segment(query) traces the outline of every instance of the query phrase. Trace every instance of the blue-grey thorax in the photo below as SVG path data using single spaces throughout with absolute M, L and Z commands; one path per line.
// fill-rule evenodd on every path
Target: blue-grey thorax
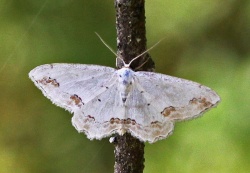
M 134 71 L 129 68 L 125 67 L 121 68 L 121 69 L 117 71 L 118 79 L 118 89 L 120 93 L 122 101 L 124 102 L 122 103 L 125 103 L 129 93 L 130 93 L 132 87 L 133 81 Z

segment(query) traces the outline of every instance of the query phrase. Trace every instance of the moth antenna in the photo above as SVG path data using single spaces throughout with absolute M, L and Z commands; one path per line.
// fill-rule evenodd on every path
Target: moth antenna
M 134 71 L 136 71 L 142 67 L 143 65 L 147 63 L 150 58 L 148 57 L 146 61 L 145 61 L 139 66 L 134 69 Z
M 105 42 L 97 32 L 95 32 L 95 33 L 106 47 L 115 55 L 117 56 L 116 52 Z
M 129 67 L 125 62 L 123 59 L 118 56 L 117 55 L 116 62 L 116 66 L 117 64 L 117 59 L 120 59 L 123 63 L 124 68 L 125 67 Z
M 106 47 L 116 56 L 116 58 L 120 59 L 123 63 L 125 67 L 125 65 L 126 64 L 123 59 L 119 57 L 113 49 L 105 42 L 97 32 L 95 32 L 95 33 Z
M 133 61 L 137 59 L 141 56 L 148 52 L 161 42 L 163 39 L 166 39 L 164 38 L 160 40 L 148 49 L 137 56 L 131 60 L 129 64 L 127 65 L 130 66 Z M 142 66 L 141 64 L 140 68 Z M 143 65 L 145 64 L 144 62 Z M 148 61 L 148 60 L 147 59 L 147 61 Z M 137 67 L 137 69 L 138 69 L 138 68 Z

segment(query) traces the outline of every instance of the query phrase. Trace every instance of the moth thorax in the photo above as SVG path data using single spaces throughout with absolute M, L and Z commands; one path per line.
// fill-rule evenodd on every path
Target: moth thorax
M 128 95 L 131 89 L 131 87 L 133 83 L 133 73 L 134 73 L 131 69 L 127 68 L 126 69 L 125 67 L 117 71 L 119 84 L 119 89 L 122 101 L 125 103 Z

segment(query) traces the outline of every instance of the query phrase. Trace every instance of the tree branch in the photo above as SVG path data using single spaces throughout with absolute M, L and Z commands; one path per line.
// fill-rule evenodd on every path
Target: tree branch
M 117 40 L 117 55 L 121 58 L 127 63 L 128 63 L 134 58 L 146 50 L 146 40 L 145 17 L 145 4 L 144 0 L 115 0 L 116 18 Z M 132 63 L 131 68 L 134 69 L 147 60 L 147 63 L 139 70 L 148 71 L 152 71 L 154 68 L 154 63 L 147 52 L 142 58 L 137 58 L 139 59 Z M 123 66 L 123 63 L 118 59 L 117 67 L 120 68 Z
M 117 40 L 117 55 L 121 58 L 127 63 L 128 63 L 134 58 L 146 50 L 146 40 L 145 17 L 145 0 L 115 0 L 116 18 Z M 115 139 L 114 143 L 115 147 L 115 160 L 114 173 L 142 173 L 144 168 L 144 144 L 136 138 L 127 133 L 122 136 L 118 135 Z M 131 64 L 131 68 L 135 69 L 146 61 L 148 61 L 138 70 L 148 71 L 152 71 L 154 68 L 154 63 L 148 53 L 145 53 L 142 57 L 137 59 Z M 117 67 L 122 68 L 124 64 L 118 58 L 117 63 Z

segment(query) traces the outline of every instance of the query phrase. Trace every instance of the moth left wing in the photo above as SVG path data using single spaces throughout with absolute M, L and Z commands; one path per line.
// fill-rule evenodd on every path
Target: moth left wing
M 56 64 L 48 64 L 39 66 L 34 69 L 29 73 L 29 77 L 42 92 L 48 98 L 55 104 L 71 112 L 75 112 L 76 110 L 80 109 L 82 105 L 86 104 L 98 95 L 106 91 L 109 86 L 114 84 L 112 76 L 116 70 L 112 68 L 108 67 L 94 65 L 72 64 L 67 64 L 60 63 Z

